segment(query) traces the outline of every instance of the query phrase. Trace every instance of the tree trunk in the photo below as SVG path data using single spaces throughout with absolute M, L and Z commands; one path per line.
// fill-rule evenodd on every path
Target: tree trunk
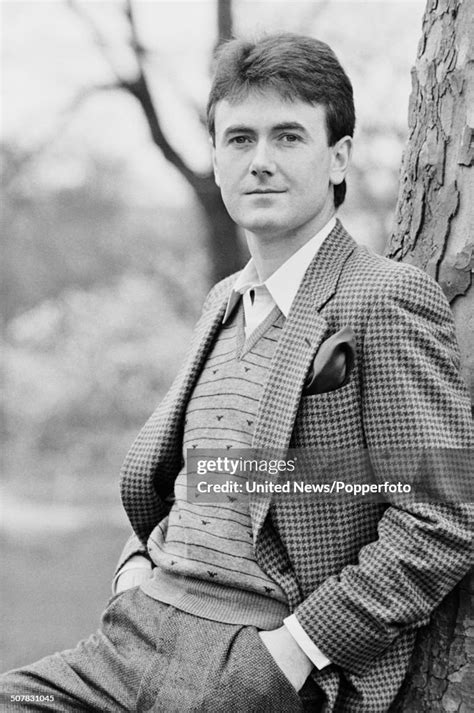
M 238 228 L 227 212 L 223 203 L 220 192 L 215 183 L 213 177 L 209 176 L 195 186 L 198 198 L 205 212 L 208 225 L 208 249 L 212 259 L 211 269 L 209 274 L 211 284 L 243 267 L 247 253 L 239 236 Z M 230 40 L 233 36 L 233 25 L 232 0 L 217 0 L 217 37 L 214 54 L 223 42 Z
M 409 138 L 403 161 L 395 230 L 386 252 L 390 257 L 412 263 L 424 269 L 439 282 L 452 306 L 461 350 L 463 375 L 474 398 L 473 314 L 474 298 L 472 275 L 474 252 L 474 223 L 472 203 L 474 192 L 474 63 L 474 15 L 471 0 L 428 0 L 415 68 L 412 72 L 412 90 L 409 109 Z M 430 626 L 420 632 L 410 674 L 393 710 L 414 713 L 428 712 L 465 713 L 474 710 L 474 573 L 470 574 L 434 614 Z
M 195 185 L 197 195 L 206 215 L 208 226 L 208 251 L 212 257 L 209 274 L 211 284 L 241 269 L 248 253 L 241 240 L 236 225 L 227 212 L 221 197 L 220 191 L 215 184 L 213 176 L 202 177 Z
M 217 20 L 218 38 L 217 42 L 218 46 L 223 42 L 232 38 L 233 34 L 232 2 L 232 0 L 218 0 L 217 7 L 217 14 L 218 12 Z

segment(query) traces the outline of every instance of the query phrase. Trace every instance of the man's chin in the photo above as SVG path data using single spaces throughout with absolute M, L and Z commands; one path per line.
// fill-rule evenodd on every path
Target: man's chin
M 239 222 L 244 229 L 246 231 L 256 236 L 267 237 L 284 232 L 286 228 L 285 224 L 280 221 L 266 217 L 262 217 L 257 219 Z

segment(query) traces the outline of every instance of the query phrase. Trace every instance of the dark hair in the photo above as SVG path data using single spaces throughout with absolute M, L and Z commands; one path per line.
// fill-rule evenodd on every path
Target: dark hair
M 215 74 L 207 106 L 208 129 L 214 143 L 215 140 L 215 110 L 217 102 L 223 99 L 234 102 L 246 97 L 252 90 L 274 90 L 286 100 L 300 99 L 311 104 L 319 104 L 325 107 L 328 142 L 331 147 L 342 137 L 354 134 L 355 118 L 352 85 L 333 51 L 326 43 L 310 37 L 289 33 L 267 35 L 256 41 L 234 39 L 222 45 L 218 52 Z M 336 208 L 344 201 L 346 186 L 345 180 L 340 184 L 334 186 L 334 201 Z

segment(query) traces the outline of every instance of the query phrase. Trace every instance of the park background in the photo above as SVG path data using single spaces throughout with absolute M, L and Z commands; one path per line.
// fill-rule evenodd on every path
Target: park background
M 1 240 L 2 378 L 1 591 L 2 669 L 22 664 L 58 649 L 68 647 L 94 630 L 109 594 L 113 568 L 129 529 L 119 501 L 118 473 L 129 444 L 164 393 L 178 367 L 218 261 L 219 245 L 210 247 L 202 207 L 191 185 L 154 144 L 141 104 L 126 88 L 116 89 L 117 79 L 130 83 L 137 72 L 137 51 L 165 137 L 195 176 L 204 176 L 210 169 L 209 148 L 202 118 L 218 31 L 218 3 L 214 0 L 132 1 L 136 36 L 131 35 L 125 1 L 9 0 L 2 2 L 2 126 L 1 155 L 3 200 Z M 381 252 L 392 228 L 400 163 L 406 137 L 411 68 L 415 61 L 424 7 L 422 0 L 320 0 L 315 2 L 234 0 L 231 5 L 235 35 L 282 29 L 314 35 L 332 45 L 353 81 L 358 121 L 353 167 L 348 180 L 348 197 L 340 216 L 355 238 Z

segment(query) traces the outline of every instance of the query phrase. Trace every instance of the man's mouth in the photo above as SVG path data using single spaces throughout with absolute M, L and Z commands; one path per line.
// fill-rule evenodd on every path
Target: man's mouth
M 266 188 L 264 189 L 257 189 L 249 191 L 246 192 L 247 195 L 251 195 L 255 194 L 259 195 L 266 194 L 274 194 L 286 192 L 283 190 L 281 190 Z

